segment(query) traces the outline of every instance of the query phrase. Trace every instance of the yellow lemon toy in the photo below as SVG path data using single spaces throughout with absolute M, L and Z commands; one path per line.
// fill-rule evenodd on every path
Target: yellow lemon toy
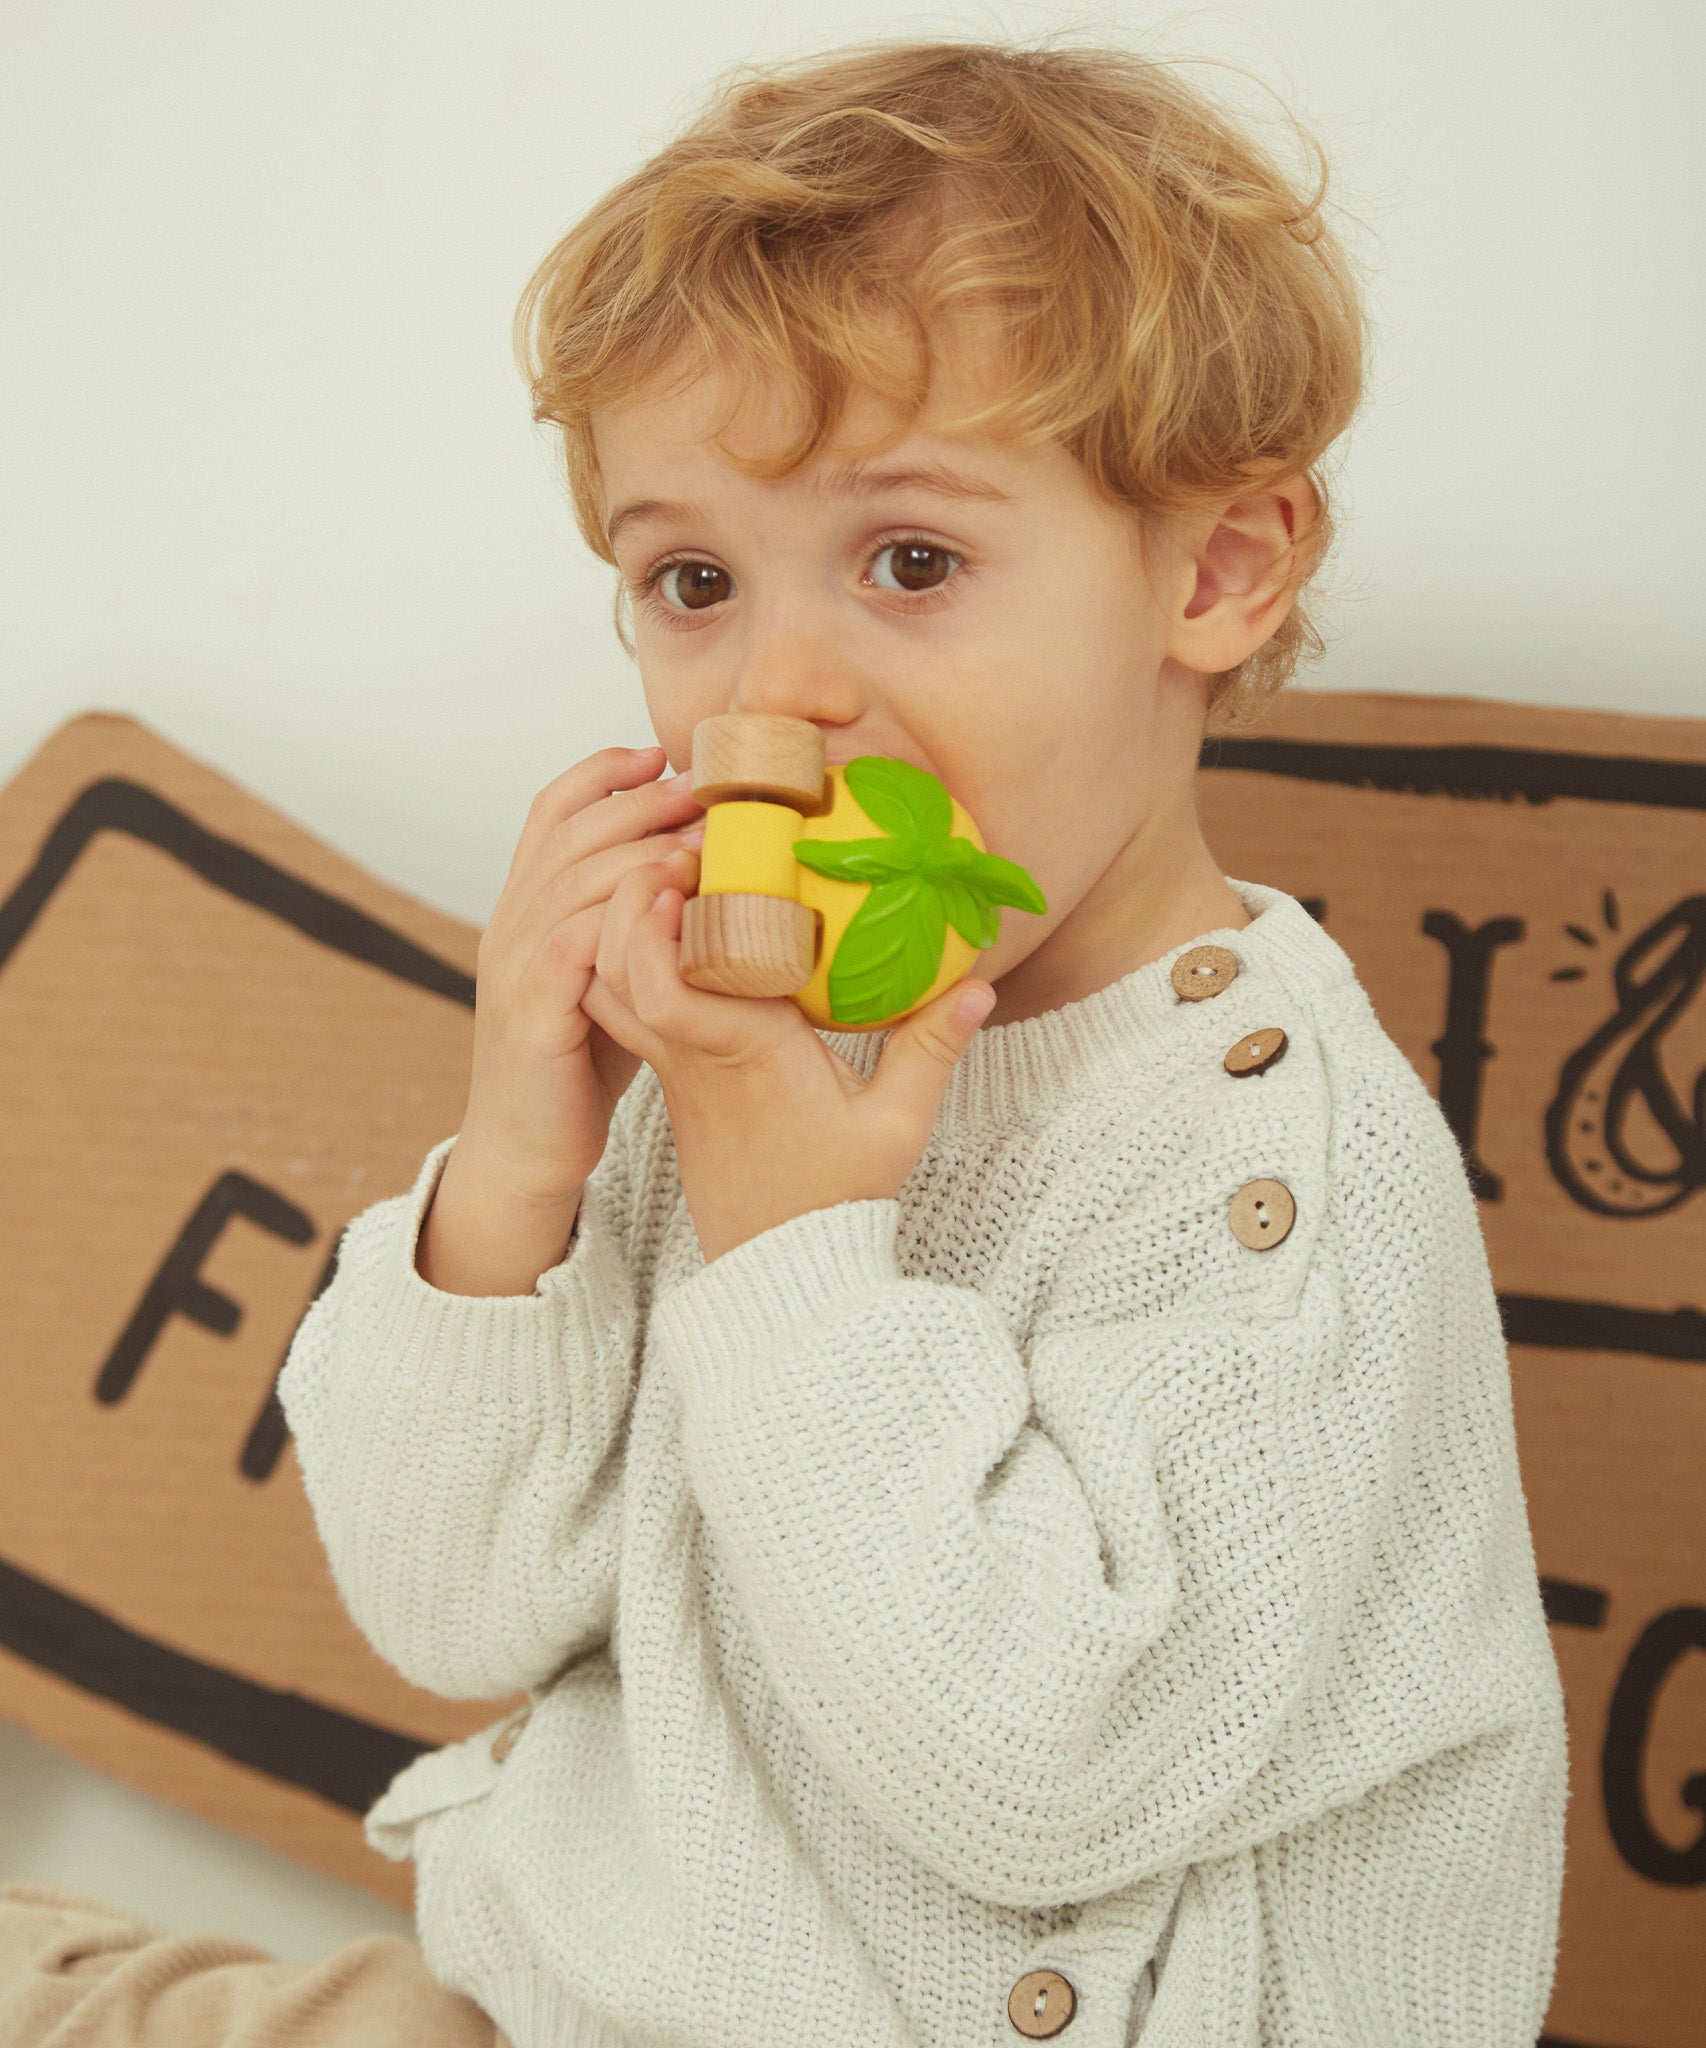
M 701 721 L 694 733 L 693 794 L 706 810 L 698 892 L 684 906 L 679 970 L 690 985 L 736 995 L 789 995 L 820 1029 L 879 1030 L 933 999 L 966 974 L 999 933 L 999 905 L 1045 911 L 1043 895 L 1025 870 L 988 852 L 975 822 L 935 777 L 906 761 L 869 755 L 825 769 L 821 731 L 807 721 L 764 714 L 730 714 Z

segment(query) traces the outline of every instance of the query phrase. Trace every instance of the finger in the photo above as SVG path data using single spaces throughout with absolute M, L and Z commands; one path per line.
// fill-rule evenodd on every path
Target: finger
M 628 1053 L 655 1066 L 664 1060 L 667 1049 L 657 1035 L 636 1016 L 631 1007 L 595 973 L 589 984 L 581 1005 L 588 1018 Z
M 704 811 L 691 794 L 690 770 L 686 780 L 676 774 L 659 747 L 631 762 L 604 766 L 597 774 L 587 773 L 599 756 L 581 764 L 540 792 L 534 801 L 545 837 L 558 836 L 571 826 L 582 854 L 679 823 Z
M 664 748 L 655 744 L 641 748 L 605 747 L 564 769 L 536 793 L 529 812 L 545 830 L 610 795 L 658 785 L 657 779 L 668 767 Z
M 573 765 L 535 794 L 519 837 L 510 873 L 519 878 L 548 857 L 545 849 L 572 828 L 566 843 L 567 858 L 582 858 L 589 852 L 675 826 L 701 813 L 686 784 L 677 789 L 662 747 L 644 749 L 607 748 Z
M 902 1019 L 891 1030 L 869 1084 L 876 1097 L 899 1115 L 911 1131 L 927 1136 L 934 1126 L 951 1074 L 997 997 L 991 984 L 978 980 L 961 980 L 930 1003 Z
M 665 860 L 649 860 L 631 869 L 616 886 L 605 909 L 595 963 L 598 974 L 632 1006 L 637 1007 L 629 980 L 635 930 L 656 902 L 659 891 L 672 881 L 692 888 L 697 882 L 697 855 L 680 851 Z
M 685 900 L 680 889 L 666 886 L 633 926 L 628 949 L 629 1000 L 639 1018 L 673 1044 L 690 1046 L 713 1057 L 732 1058 L 752 1053 L 774 1043 L 777 1031 L 791 1028 L 778 1013 L 785 1008 L 794 1011 L 795 1021 L 803 1027 L 805 1019 L 790 1005 L 772 999 L 740 997 L 694 988 L 680 974 L 680 935 Z
M 660 746 L 641 749 L 606 747 L 565 769 L 534 794 L 517 841 L 515 866 L 525 866 L 543 840 L 564 820 L 611 793 L 653 784 L 666 763 Z
M 702 821 L 705 809 L 692 795 L 690 785 L 667 773 L 662 777 L 630 788 L 609 792 L 558 822 L 549 836 L 552 845 L 572 849 L 574 858 L 583 858 L 604 848 L 676 830 Z
M 537 949 L 558 924 L 582 911 L 595 907 L 601 915 L 624 877 L 646 864 L 663 865 L 669 877 L 688 889 L 697 885 L 697 850 L 683 846 L 677 834 L 627 842 L 604 850 L 547 877 L 527 905 L 515 909 L 505 923 L 509 943 L 527 953 Z
M 519 865 L 506 891 L 517 914 L 530 917 L 544 890 L 553 888 L 562 874 L 593 861 L 601 861 L 601 874 L 610 887 L 625 870 L 627 858 L 646 858 L 646 854 L 628 855 L 628 848 L 652 848 L 655 858 L 682 831 L 702 826 L 704 812 L 686 791 L 672 792 L 666 782 L 652 782 L 596 800 L 582 810 L 563 819 L 533 840 L 524 865 Z

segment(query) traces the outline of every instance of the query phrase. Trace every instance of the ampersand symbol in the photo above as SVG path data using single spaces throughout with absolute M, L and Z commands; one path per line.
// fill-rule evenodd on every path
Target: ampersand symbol
M 1612 970 L 1618 1009 L 1566 1062 L 1546 1121 L 1547 1155 L 1556 1179 L 1579 1204 L 1604 1215 L 1645 1218 L 1674 1208 L 1706 1181 L 1706 1069 L 1696 1076 L 1690 1106 L 1680 1100 L 1661 1063 L 1661 1040 L 1706 979 L 1706 895 L 1685 898 L 1629 942 Z M 1638 1157 L 1632 1146 L 1628 1116 L 1637 1103 L 1644 1105 L 1653 1126 L 1675 1154 L 1668 1160 Z

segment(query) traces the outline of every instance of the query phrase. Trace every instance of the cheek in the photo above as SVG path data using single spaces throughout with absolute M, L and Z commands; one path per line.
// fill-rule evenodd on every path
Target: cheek
M 1157 750 L 1126 707 L 1115 707 L 1097 688 L 1085 687 L 1075 694 L 1062 683 L 1050 706 L 1046 728 L 1024 736 L 1014 748 L 991 820 L 978 819 L 993 850 L 1028 867 L 1054 908 L 1073 899 L 1105 868 L 1157 804 Z
M 726 699 L 701 684 L 690 686 L 669 676 L 666 670 L 641 668 L 643 694 L 653 737 L 665 749 L 668 765 L 659 773 L 661 781 L 692 768 L 693 731 L 702 718 L 727 710 Z

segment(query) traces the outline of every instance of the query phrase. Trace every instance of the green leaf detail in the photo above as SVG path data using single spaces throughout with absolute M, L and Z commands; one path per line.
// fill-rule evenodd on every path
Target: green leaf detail
M 936 885 L 941 895 L 947 920 L 967 943 L 981 950 L 994 944 L 999 934 L 999 912 L 976 890 L 961 880 L 947 878 Z
M 918 863 L 919 871 L 934 882 L 948 877 L 962 878 L 979 858 L 978 850 L 969 839 L 957 835 L 922 847 Z
M 831 1016 L 839 1023 L 879 1023 L 909 1010 L 940 973 L 948 924 L 973 948 L 985 950 L 999 938 L 1001 904 L 1036 913 L 1047 911 L 1046 899 L 1029 874 L 1017 864 L 979 850 L 969 838 L 951 833 L 952 802 L 939 779 L 900 759 L 865 755 L 845 764 L 846 783 L 863 810 L 890 837 L 840 841 L 800 838 L 791 844 L 796 861 L 821 876 L 871 885 L 836 947 L 828 976 Z
M 946 929 L 942 900 L 937 888 L 915 876 L 875 884 L 848 925 L 833 958 L 828 979 L 831 1016 L 840 1023 L 877 1023 L 909 1009 L 932 983 L 940 969 Z
M 952 800 L 939 779 L 909 762 L 891 757 L 862 756 L 845 764 L 844 775 L 848 788 L 869 817 L 885 831 L 897 837 L 918 837 L 925 840 L 945 839 L 952 827 Z
M 919 847 L 910 837 L 845 841 L 801 840 L 792 843 L 796 860 L 822 876 L 852 881 L 883 881 L 919 871 Z
M 1005 904 L 1039 914 L 1047 910 L 1046 899 L 1029 873 L 1019 865 L 994 854 L 978 853 L 965 879 L 993 903 Z

